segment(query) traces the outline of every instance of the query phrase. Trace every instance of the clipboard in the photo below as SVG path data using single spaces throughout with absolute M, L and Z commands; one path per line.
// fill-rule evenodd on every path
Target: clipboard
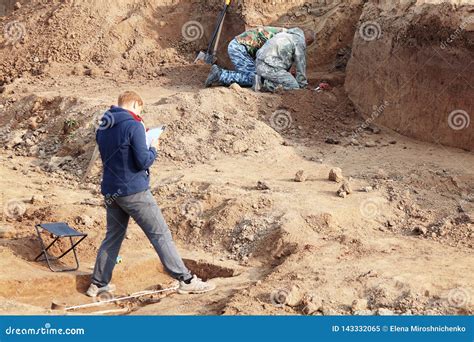
M 150 129 L 146 132 L 146 139 L 147 147 L 150 148 L 151 146 L 151 142 L 154 140 L 159 139 L 159 138 L 166 129 L 166 125 L 160 125 L 160 126 Z

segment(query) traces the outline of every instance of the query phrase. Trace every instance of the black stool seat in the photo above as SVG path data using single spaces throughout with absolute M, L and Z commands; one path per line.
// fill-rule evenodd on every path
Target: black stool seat
M 36 231 L 40 242 L 42 252 L 35 258 L 35 261 L 46 261 L 51 271 L 56 272 L 76 271 L 79 267 L 79 262 L 75 248 L 78 244 L 86 238 L 87 234 L 82 233 L 69 226 L 67 223 L 62 222 L 58 223 L 51 223 L 39 224 L 35 226 Z M 51 261 L 60 259 L 66 255 L 72 251 L 76 262 L 76 266 L 72 268 L 56 269 L 51 266 Z M 69 238 L 71 247 L 60 255 L 56 257 L 48 255 L 47 251 L 61 238 Z M 54 236 L 54 240 L 46 247 L 42 236 L 42 230 L 46 231 Z M 45 258 L 40 259 L 41 255 Z M 72 240 L 76 237 L 76 241 Z
M 55 235 L 59 237 L 74 237 L 82 236 L 86 235 L 82 233 L 77 231 L 66 224 L 67 223 L 62 222 L 60 223 L 51 223 L 39 224 L 40 227 Z

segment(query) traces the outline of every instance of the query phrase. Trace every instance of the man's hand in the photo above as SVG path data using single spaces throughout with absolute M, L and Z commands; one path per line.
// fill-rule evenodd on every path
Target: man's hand
M 152 139 L 151 146 L 152 147 L 153 147 L 157 150 L 159 149 L 160 145 L 159 139 L 154 139 L 153 141 Z

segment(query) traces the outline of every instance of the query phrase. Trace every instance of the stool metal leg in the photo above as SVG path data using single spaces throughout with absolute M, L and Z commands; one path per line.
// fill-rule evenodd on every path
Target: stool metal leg
M 44 259 L 47 263 L 48 266 L 51 271 L 55 272 L 51 266 L 47 251 L 59 238 L 60 237 L 56 237 L 52 243 L 47 247 L 45 249 L 45 245 L 43 239 L 39 230 L 40 225 L 36 225 L 35 227 L 40 243 L 42 251 L 35 259 L 36 262 L 42 255 L 44 255 Z
M 46 247 L 40 232 L 39 228 L 41 228 L 40 224 L 35 226 L 35 227 L 41 247 L 42 251 L 34 260 L 37 261 L 46 261 L 49 268 L 52 272 L 63 272 L 74 271 L 78 270 L 80 266 L 75 247 L 87 237 L 87 234 L 82 235 L 80 239 L 75 242 L 73 241 L 72 236 L 64 236 L 69 238 L 71 247 L 61 254 L 60 256 L 51 258 L 48 255 L 47 251 L 62 237 L 56 236 L 54 240 Z M 76 265 L 74 268 L 62 269 L 54 269 L 51 264 L 50 260 L 58 260 L 66 255 L 72 251 L 73 253 Z M 44 255 L 44 259 L 39 259 L 39 258 Z

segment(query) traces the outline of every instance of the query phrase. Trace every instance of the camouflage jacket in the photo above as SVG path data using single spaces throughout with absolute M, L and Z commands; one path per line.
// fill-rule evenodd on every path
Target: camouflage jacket
M 307 86 L 306 71 L 306 45 L 304 33 L 300 28 L 293 28 L 276 35 L 265 44 L 257 53 L 257 64 L 263 62 L 272 67 L 289 71 L 294 62 L 296 69 L 296 79 L 301 88 Z
M 255 58 L 257 51 L 270 39 L 277 34 L 287 29 L 283 28 L 267 26 L 259 27 L 247 31 L 235 37 L 238 43 L 245 46 L 249 54 L 254 58 Z

